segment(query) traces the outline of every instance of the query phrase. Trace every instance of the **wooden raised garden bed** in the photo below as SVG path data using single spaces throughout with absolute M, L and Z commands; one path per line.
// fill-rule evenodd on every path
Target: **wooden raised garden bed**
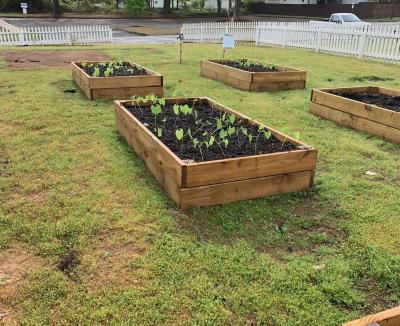
M 103 98 L 114 99 L 129 98 L 133 96 L 144 96 L 148 94 L 152 94 L 159 96 L 163 96 L 163 76 L 137 64 L 129 62 L 121 62 L 127 69 L 119 74 L 117 69 L 113 65 L 113 73 L 108 76 L 104 76 L 105 69 L 99 65 L 105 65 L 104 67 L 112 63 L 106 62 L 82 62 L 78 63 L 72 62 L 72 75 L 75 82 L 80 88 L 91 100 Z M 101 67 L 100 76 L 92 71 L 88 71 L 90 65 Z
M 165 126 L 160 139 L 153 124 L 154 119 L 150 112 L 151 102 L 141 101 L 115 101 L 116 129 L 143 161 L 152 174 L 181 209 L 197 206 L 206 206 L 304 190 L 312 186 L 318 151 L 269 127 L 265 127 L 254 121 L 205 97 L 200 98 L 173 98 L 165 99 L 166 103 L 162 110 L 168 110 L 157 116 L 159 128 Z M 193 148 L 190 142 L 188 129 L 181 128 L 187 134 L 179 154 L 179 146 L 174 146 L 174 137 L 178 135 L 178 127 L 172 108 L 174 104 L 183 108 L 185 104 L 194 107 L 196 112 L 182 117 L 182 121 L 202 119 L 201 125 L 211 124 L 215 128 L 214 122 L 218 123 L 218 119 L 203 119 L 203 115 L 206 111 L 223 118 L 224 126 L 216 135 L 216 141 L 209 149 L 204 146 L 201 154 L 204 159 L 199 158 L 199 146 Z M 237 129 L 237 133 L 232 135 L 227 146 L 215 144 L 220 141 L 221 132 L 227 122 L 228 116 L 235 119 L 234 125 Z M 240 147 L 244 153 L 254 145 L 260 147 L 273 145 L 277 151 L 266 154 L 230 154 L 231 148 Z M 251 143 L 248 138 L 255 129 L 263 139 L 253 138 Z M 211 159 L 222 155 L 223 150 L 227 158 Z M 203 130 L 197 135 L 208 138 Z M 190 159 L 197 156 L 197 161 Z M 193 138 L 197 131 L 193 131 Z M 211 144 L 211 136 L 208 143 Z
M 394 142 L 400 144 L 400 91 L 379 87 L 360 87 L 340 88 L 313 90 L 311 97 L 310 112 L 325 119 L 331 120 L 339 124 L 361 131 L 367 132 Z
M 395 308 L 380 312 L 376 314 L 371 315 L 343 324 L 343 326 L 400 326 L 400 306 Z
M 201 75 L 211 79 L 223 82 L 229 85 L 242 90 L 258 92 L 265 91 L 276 91 L 296 89 L 304 89 L 305 87 L 307 71 L 296 69 L 281 66 L 272 66 L 266 67 L 257 61 L 251 62 L 259 67 L 251 68 L 236 63 L 241 62 L 246 62 L 245 58 L 237 61 L 219 60 L 201 60 Z M 232 66 L 241 67 L 239 69 Z

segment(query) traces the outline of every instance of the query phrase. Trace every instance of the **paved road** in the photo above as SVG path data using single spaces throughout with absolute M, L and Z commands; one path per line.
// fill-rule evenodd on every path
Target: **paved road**
M 110 25 L 113 31 L 113 41 L 117 44 L 135 44 L 158 43 L 169 43 L 176 42 L 176 35 L 150 36 L 141 36 L 137 34 L 127 32 L 117 29 L 122 26 L 137 26 L 165 28 L 179 28 L 183 22 L 182 20 L 162 19 L 55 19 L 31 18 L 26 21 L 20 18 L 9 18 L 4 20 L 13 25 L 20 27 L 32 27 L 37 26 L 41 27 L 56 26 L 93 25 Z
M 176 35 L 150 36 L 141 36 L 137 34 L 127 32 L 117 29 L 123 26 L 135 26 L 152 27 L 174 29 L 178 29 L 183 23 L 188 22 L 223 21 L 227 21 L 229 18 L 195 18 L 153 19 L 79 19 L 63 18 L 59 19 L 45 18 L 30 18 L 26 21 L 22 18 L 6 18 L 5 21 L 13 25 L 20 27 L 33 26 L 39 26 L 43 27 L 54 26 L 81 25 L 110 25 L 113 31 L 113 40 L 115 44 L 141 44 L 156 43 L 160 44 L 167 43 L 173 43 L 177 42 Z M 266 17 L 252 17 L 248 16 L 246 20 L 256 20 L 260 21 L 265 20 L 279 20 L 281 19 Z

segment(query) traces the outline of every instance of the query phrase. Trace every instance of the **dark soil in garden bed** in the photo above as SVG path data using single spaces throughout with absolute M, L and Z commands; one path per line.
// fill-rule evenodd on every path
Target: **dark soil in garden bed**
M 157 121 L 149 106 L 145 107 L 131 106 L 127 107 L 128 111 L 144 124 L 152 133 L 158 137 L 157 129 L 162 127 L 162 135 L 159 139 L 179 157 L 183 160 L 199 162 L 256 155 L 296 150 L 296 146 L 287 141 L 282 142 L 272 135 L 267 139 L 264 132 L 266 129 L 260 130 L 258 126 L 248 124 L 246 121 L 236 118 L 233 124 L 227 122 L 229 114 L 225 114 L 225 121 L 222 129 L 227 131 L 229 126 L 234 127 L 236 131 L 226 139 L 230 140 L 226 147 L 219 136 L 221 129 L 217 129 L 217 119 L 223 119 L 223 113 L 207 105 L 196 102 L 187 104 L 193 108 L 192 114 L 184 115 L 182 113 L 178 116 L 174 113 L 173 106 L 167 104 L 162 108 L 162 112 L 157 117 Z M 182 142 L 177 139 L 175 131 L 182 128 L 185 135 Z M 210 135 L 214 135 L 215 141 L 208 149 L 204 143 L 210 139 Z M 199 144 L 203 143 L 200 153 L 199 145 L 194 146 L 194 142 L 189 136 L 188 130 L 190 130 L 192 138 L 198 140 Z M 241 128 L 241 126 L 247 130 L 247 137 Z M 251 143 L 248 137 L 252 138 Z
M 354 100 L 369 104 L 372 104 L 396 112 L 400 112 L 400 96 L 390 96 L 382 94 L 362 92 L 355 93 L 334 93 L 337 95 Z
M 239 69 L 250 72 L 278 72 L 277 68 L 274 65 L 268 66 L 250 60 L 244 59 L 242 60 L 234 60 L 214 61 L 217 63 L 231 67 Z
M 129 76 L 136 76 L 149 75 L 144 69 L 135 67 L 128 63 L 115 63 L 112 62 L 108 63 L 84 64 L 86 63 L 79 64 L 79 67 L 85 71 L 89 76 L 94 77 L 106 77 Z

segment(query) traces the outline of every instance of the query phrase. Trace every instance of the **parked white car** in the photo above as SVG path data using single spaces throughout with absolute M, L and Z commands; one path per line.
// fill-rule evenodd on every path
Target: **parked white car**
M 358 17 L 354 14 L 350 13 L 335 13 L 330 16 L 329 21 L 330 23 L 345 24 L 354 24 L 369 25 L 369 23 L 365 22 L 364 22 Z

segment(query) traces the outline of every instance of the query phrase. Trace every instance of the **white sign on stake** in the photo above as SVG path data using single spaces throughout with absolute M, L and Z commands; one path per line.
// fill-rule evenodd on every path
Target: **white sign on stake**
M 226 49 L 233 49 L 235 44 L 233 35 L 225 34 L 224 33 L 223 40 L 223 48 Z
M 28 8 L 28 4 L 26 3 L 21 3 L 21 8 L 23 9 L 27 9 Z
M 224 34 L 222 39 L 223 47 L 223 54 L 222 58 L 224 59 L 225 51 L 225 49 L 233 49 L 235 44 L 233 35 L 225 34 Z

